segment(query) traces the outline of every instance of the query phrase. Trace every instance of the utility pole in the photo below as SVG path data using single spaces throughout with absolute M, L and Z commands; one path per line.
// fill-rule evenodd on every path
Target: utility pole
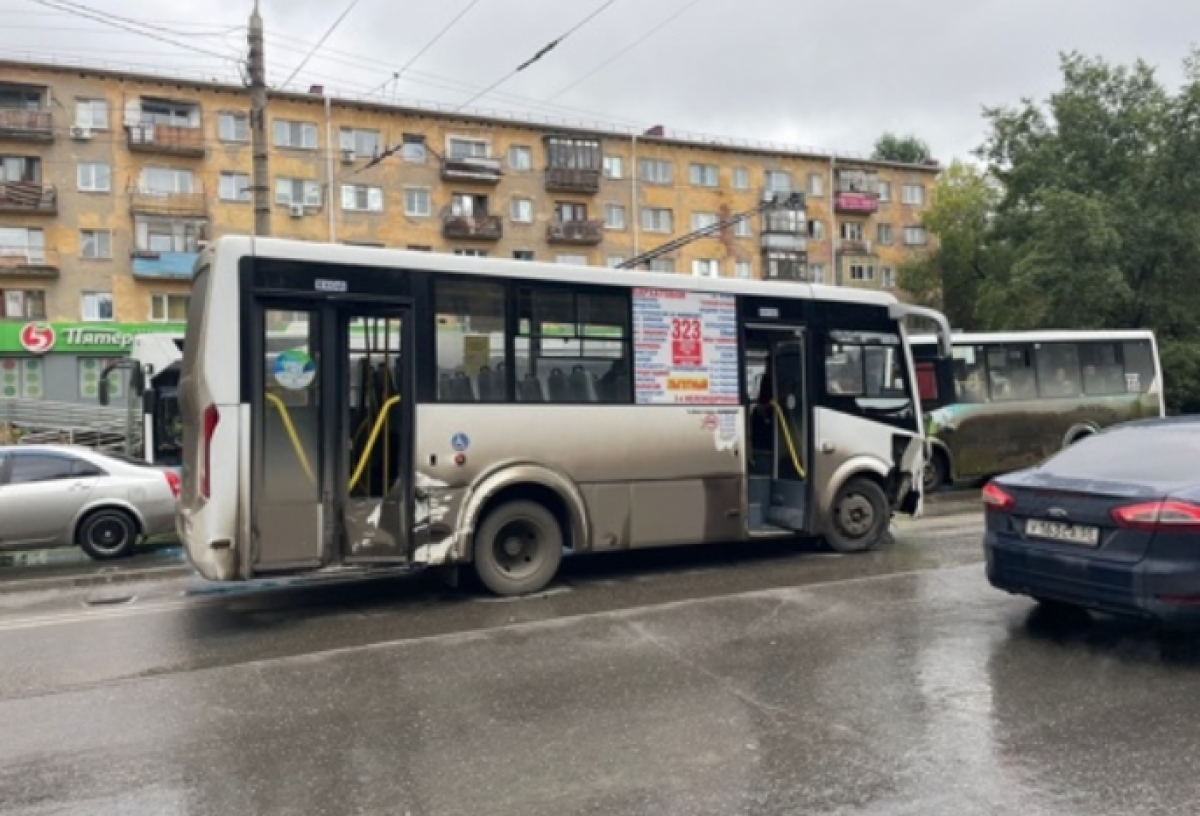
M 248 37 L 249 51 L 248 65 L 250 82 L 251 108 L 250 121 L 253 163 L 252 189 L 255 217 L 254 235 L 269 236 L 271 231 L 270 223 L 271 213 L 268 167 L 268 149 L 266 130 L 267 95 L 263 22 L 259 10 L 259 1 L 255 0 L 254 7 L 250 20 Z

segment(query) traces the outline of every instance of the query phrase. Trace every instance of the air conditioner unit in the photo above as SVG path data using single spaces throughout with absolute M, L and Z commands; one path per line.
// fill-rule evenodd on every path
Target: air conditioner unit
M 357 155 L 355 151 L 351 149 L 343 149 L 341 152 L 341 159 L 344 164 L 350 164 L 357 161 Z
M 77 125 L 71 127 L 70 134 L 73 139 L 86 141 L 92 139 L 92 130 L 87 127 Z
M 294 203 L 289 206 L 289 213 L 292 218 L 301 218 L 305 216 L 306 212 L 304 205 Z

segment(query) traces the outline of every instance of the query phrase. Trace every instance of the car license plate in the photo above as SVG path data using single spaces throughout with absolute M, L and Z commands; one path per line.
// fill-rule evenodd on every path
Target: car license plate
M 1025 530 L 1026 535 L 1090 547 L 1097 546 L 1099 538 L 1099 528 L 1090 526 L 1083 526 L 1044 520 L 1031 519 L 1026 522 Z

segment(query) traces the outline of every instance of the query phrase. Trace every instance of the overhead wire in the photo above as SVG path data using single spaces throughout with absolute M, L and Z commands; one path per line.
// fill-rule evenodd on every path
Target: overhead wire
M 570 36 L 579 30 L 589 22 L 614 4 L 617 0 L 607 0 L 603 4 L 570 29 L 544 46 L 531 57 L 511 71 L 464 102 L 456 109 L 460 111 L 469 106 L 479 99 L 488 94 L 517 74 L 525 70 L 542 59 Z
M 319 50 L 359 2 L 359 0 L 351 0 L 347 6 L 305 57 L 283 84 L 286 85 L 292 81 L 296 76 Z
M 551 102 L 589 79 L 630 51 L 637 47 L 701 2 L 701 0 L 692 0 L 625 47 L 615 53 L 578 79 L 565 86 L 547 98 L 546 102 Z
M 472 0 L 467 5 L 427 42 L 395 73 L 393 78 L 385 81 L 381 86 L 381 90 L 386 87 L 387 83 L 394 80 L 397 86 L 400 80 L 408 69 L 439 41 L 468 13 L 477 5 L 480 0 Z

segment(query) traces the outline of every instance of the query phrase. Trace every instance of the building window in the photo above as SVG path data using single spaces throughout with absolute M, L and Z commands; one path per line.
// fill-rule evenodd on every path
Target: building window
M 509 148 L 508 155 L 508 164 L 510 168 L 515 171 L 528 171 L 532 169 L 532 151 L 530 147 L 526 146 L 518 146 L 514 145 Z
M 498 402 L 506 400 L 506 387 L 498 368 L 502 369 L 505 358 L 505 288 L 503 284 L 478 281 L 465 282 L 438 280 L 435 284 L 436 342 L 434 346 L 438 373 L 438 399 L 447 402 Z M 465 254 L 471 250 L 456 250 L 456 254 Z
M 431 193 L 428 188 L 414 187 L 404 187 L 405 203 L 405 215 L 416 217 L 426 217 L 430 215 L 432 210 Z
M 250 189 L 250 179 L 247 174 L 226 172 L 221 172 L 219 179 L 219 196 L 221 200 L 230 201 L 249 202 L 251 198 Z
M 362 185 L 341 185 L 341 203 L 343 211 L 354 212 L 366 212 L 379 213 L 384 211 L 384 199 L 382 187 Z
M 812 283 L 822 284 L 825 280 L 825 268 L 823 264 L 810 264 L 810 278 Z
M 142 98 L 140 105 L 140 123 L 175 127 L 194 128 L 199 126 L 199 107 L 196 103 L 161 99 L 152 99 Z
M 719 171 L 717 165 L 694 163 L 689 166 L 689 173 L 690 183 L 695 186 L 714 188 L 719 185 Z
M 533 219 L 533 203 L 532 199 L 526 198 L 513 198 L 510 203 L 510 217 L 513 222 L 522 223 L 532 223 Z
M 111 243 L 111 232 L 107 230 L 92 230 L 81 230 L 80 253 L 82 258 L 89 259 L 108 259 L 112 258 Z
M 893 232 L 891 224 L 881 223 L 877 225 L 877 240 L 880 245 L 891 245 L 893 242 Z
M 817 242 L 825 239 L 825 231 L 823 221 L 816 219 L 809 221 L 809 237 Z
M 184 294 L 166 293 L 156 293 L 151 295 L 150 322 L 164 322 L 181 323 L 186 321 L 189 296 Z
M 606 265 L 610 268 L 619 268 L 628 259 L 622 255 L 609 255 L 606 259 Z
M 535 253 L 531 250 L 514 250 L 512 254 L 515 260 L 527 261 L 531 261 L 535 260 Z
M 615 230 L 622 230 L 626 229 L 626 209 L 623 205 L 613 204 L 605 204 L 605 225 L 606 229 Z
M 74 124 L 78 127 L 96 130 L 107 130 L 109 126 L 109 111 L 107 101 L 102 99 L 78 99 L 76 103 Z
M 77 169 L 77 184 L 79 191 L 88 192 L 111 192 L 111 169 L 109 163 L 97 162 L 81 162 Z
M 452 159 L 479 158 L 489 158 L 489 143 L 485 140 L 480 140 L 457 137 L 449 137 L 448 142 L 448 156 Z
M 748 261 L 739 261 L 741 260 L 735 262 L 735 274 L 738 279 L 750 279 L 752 276 L 752 264 Z
M 669 233 L 673 231 L 673 217 L 671 209 L 659 208 L 642 208 L 641 213 L 641 228 L 648 232 Z
M 143 194 L 156 195 L 192 194 L 195 190 L 194 174 L 191 170 L 167 167 L 158 167 L 150 166 L 144 168 L 140 176 L 139 189 Z
M 464 257 L 487 258 L 487 250 L 477 249 L 460 248 L 453 250 L 453 255 Z
M 29 289 L 2 289 L 0 293 L 0 317 L 11 319 L 42 319 L 46 317 L 45 306 L 45 294 L 43 290 Z
M 0 227 L 0 257 L 16 258 L 23 259 L 30 264 L 42 264 L 46 262 L 45 243 L 45 235 L 42 229 L 34 228 L 10 227 Z
M 912 226 L 904 228 L 904 243 L 909 246 L 924 246 L 927 242 L 926 230 L 922 227 L 916 226 Z
M 516 390 L 518 400 L 526 402 L 620 404 L 632 402 L 631 358 L 629 317 L 630 303 L 628 292 L 612 294 L 588 294 L 548 287 L 520 289 L 518 299 L 520 306 L 517 335 L 514 339 Z
M 768 171 L 766 174 L 766 187 L 769 192 L 784 193 L 790 193 L 792 189 L 791 173 L 784 171 Z
M 880 268 L 880 277 L 881 287 L 887 289 L 891 289 L 895 287 L 895 273 L 894 268 L 885 266 Z
M 875 269 L 873 265 L 865 264 L 850 264 L 850 280 L 855 281 L 873 281 L 875 277 Z
M 650 159 L 639 159 L 639 177 L 641 181 L 654 184 L 671 184 L 673 177 L 673 166 L 670 161 Z
M 379 131 L 366 129 L 354 129 L 342 128 L 339 133 L 339 150 L 352 152 L 355 158 L 362 157 L 375 157 L 379 155 L 381 148 L 381 140 Z
M 675 273 L 675 263 L 674 259 L 664 258 L 662 259 L 655 259 L 650 261 L 649 269 L 653 272 L 668 273 Z
M 178 219 L 138 216 L 135 222 L 135 251 L 160 253 L 167 252 L 192 253 L 198 252 L 200 239 L 205 223 L 202 219 Z
M 735 222 L 734 229 L 734 236 L 741 238 L 752 237 L 752 230 L 750 218 L 742 218 Z
M 37 184 L 41 182 L 41 158 L 18 156 L 8 156 L 0 155 L 0 182 L 28 183 Z
M 585 204 L 572 202 L 560 202 L 555 202 L 555 219 L 560 222 L 583 222 L 588 220 L 587 212 L 587 208 Z
M 750 185 L 750 176 L 748 168 L 734 168 L 733 175 L 733 185 L 734 189 L 741 190 L 749 189 Z
M 720 276 L 719 260 L 715 259 L 697 259 L 692 261 L 692 271 L 694 276 L 715 278 Z
M 808 195 L 814 197 L 820 197 L 824 195 L 824 187 L 825 179 L 823 175 L 819 173 L 810 173 L 808 176 Z
M 231 113 L 227 112 L 218 114 L 218 137 L 221 142 L 244 143 L 249 142 L 249 119 L 247 115 L 239 113 Z
M 588 266 L 588 256 L 575 254 L 560 254 L 556 256 L 556 263 L 568 265 Z
M 81 318 L 85 321 L 113 321 L 113 299 L 111 293 L 103 292 L 85 292 L 82 296 Z
M 623 161 L 622 157 L 616 156 L 603 156 L 603 176 L 609 179 L 623 179 Z
M 913 205 L 918 206 L 924 204 L 925 192 L 924 186 L 919 184 L 904 184 L 902 187 L 902 203 L 906 205 Z
M 320 207 L 322 202 L 321 186 L 317 181 L 291 178 L 277 178 L 275 188 L 275 199 L 277 204 L 286 206 L 294 204 L 299 204 L 308 207 Z
M 862 223 L 853 221 L 843 221 L 840 225 L 841 238 L 845 240 L 854 241 L 860 241 L 864 240 L 864 232 Z
M 709 212 L 694 212 L 691 217 L 691 230 L 695 231 L 708 228 L 716 225 L 719 221 L 718 214 Z
M 891 201 L 891 183 L 887 181 L 879 181 L 878 186 L 878 201 L 881 203 L 887 203 Z
M 407 162 L 420 164 L 425 162 L 427 157 L 427 148 L 423 136 L 411 134 L 404 134 L 402 143 L 401 154 L 402 159 Z
M 312 123 L 283 120 L 275 120 L 273 124 L 274 142 L 276 147 L 297 149 L 314 150 L 318 147 L 318 130 L 316 125 Z

